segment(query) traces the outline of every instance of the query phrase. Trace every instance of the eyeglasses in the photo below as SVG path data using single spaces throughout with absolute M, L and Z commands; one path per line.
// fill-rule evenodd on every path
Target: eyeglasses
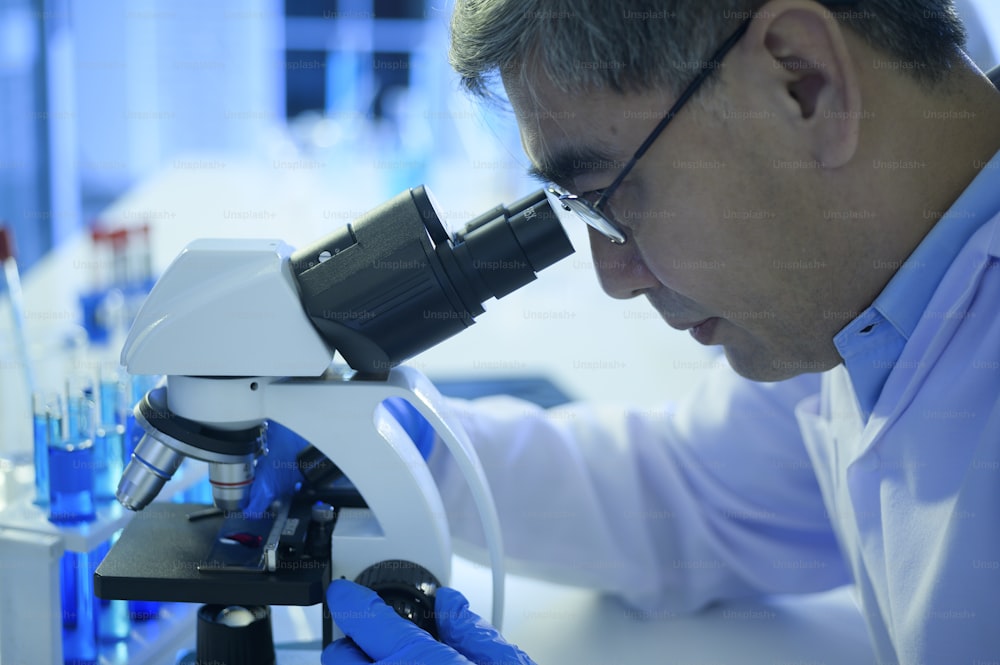
M 670 122 L 690 99 L 704 82 L 720 65 L 722 60 L 747 31 L 754 16 L 749 16 L 702 65 L 698 74 L 684 90 L 676 101 L 654 128 L 608 187 L 601 191 L 598 199 L 594 202 L 566 192 L 553 185 L 547 190 L 560 201 L 565 210 L 573 212 L 584 222 L 606 237 L 614 244 L 625 244 L 626 236 L 623 230 L 604 210 L 608 202 L 639 160 L 651 146 Z M 816 0 L 823 6 L 858 4 L 861 0 Z

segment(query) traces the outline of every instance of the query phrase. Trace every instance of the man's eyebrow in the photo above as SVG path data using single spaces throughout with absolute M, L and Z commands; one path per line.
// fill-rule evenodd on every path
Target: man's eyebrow
M 532 178 L 543 183 L 553 182 L 562 186 L 566 186 L 582 174 L 601 171 L 616 171 L 624 167 L 625 162 L 610 156 L 607 152 L 592 146 L 571 146 L 561 149 L 550 155 L 544 156 L 539 163 L 531 166 L 528 170 L 528 175 Z

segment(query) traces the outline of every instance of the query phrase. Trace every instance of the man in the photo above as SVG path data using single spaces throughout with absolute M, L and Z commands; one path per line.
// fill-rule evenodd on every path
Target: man
M 724 350 L 728 362 L 670 414 L 610 413 L 577 405 L 552 415 L 504 402 L 454 405 L 484 461 L 498 502 L 508 556 L 525 571 L 603 589 L 642 609 L 696 610 L 715 600 L 754 594 L 808 592 L 854 583 L 880 663 L 990 663 L 1000 652 L 995 610 L 1000 592 L 1000 104 L 1000 92 L 961 54 L 962 28 L 948 0 L 831 2 L 804 0 L 606 3 L 460 0 L 454 10 L 451 61 L 471 91 L 488 96 L 497 77 L 517 116 L 525 150 L 541 180 L 554 183 L 567 206 L 590 224 L 593 259 L 605 291 L 617 298 L 645 297 L 669 325 Z M 354 639 L 331 646 L 329 657 L 424 662 L 531 662 L 463 608 L 461 597 L 447 589 L 439 599 L 441 644 L 410 628 L 361 588 L 334 582 L 329 601 L 335 614 L 373 617 L 340 626 Z M 456 537 L 475 543 L 477 529 L 461 481 L 437 450 L 430 456 Z

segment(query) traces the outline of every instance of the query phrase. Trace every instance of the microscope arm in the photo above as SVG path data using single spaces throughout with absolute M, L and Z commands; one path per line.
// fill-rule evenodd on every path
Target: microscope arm
M 407 394 L 403 395 L 433 426 L 439 438 L 445 444 L 469 485 L 484 531 L 492 569 L 492 622 L 498 631 L 502 630 L 503 611 L 505 600 L 505 566 L 503 554 L 502 531 L 493 496 L 490 491 L 485 472 L 475 450 L 464 429 L 460 427 L 452 429 L 443 415 L 446 410 L 443 397 L 423 374 L 409 367 L 401 367 L 394 371 L 393 382 L 404 383 Z M 410 394 L 419 398 L 415 400 L 409 399 Z
M 295 431 L 336 463 L 362 495 L 369 509 L 345 509 L 332 536 L 332 576 L 356 580 L 372 562 L 401 559 L 420 565 L 445 585 L 450 580 L 450 537 L 443 505 L 428 468 L 409 438 L 391 417 L 377 418 L 379 403 L 393 397 L 406 399 L 426 418 L 453 456 L 468 481 L 484 528 L 493 570 L 493 624 L 501 627 L 504 601 L 504 569 L 502 539 L 499 520 L 484 471 L 463 429 L 451 427 L 446 419 L 444 399 L 425 376 L 411 367 L 394 368 L 385 380 L 342 380 L 334 375 L 319 379 L 275 379 L 266 377 L 231 379 L 174 376 L 168 378 L 170 412 L 198 422 L 218 417 L 221 410 L 236 422 L 269 418 Z

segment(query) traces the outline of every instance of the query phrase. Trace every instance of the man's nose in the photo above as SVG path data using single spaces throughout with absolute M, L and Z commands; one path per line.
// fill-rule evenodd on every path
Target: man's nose
M 603 235 L 592 228 L 588 228 L 592 258 L 599 281 L 604 291 L 613 298 L 626 299 L 641 295 L 647 290 L 658 285 L 658 281 L 648 268 L 638 252 L 634 242 L 618 245 L 611 242 Z

